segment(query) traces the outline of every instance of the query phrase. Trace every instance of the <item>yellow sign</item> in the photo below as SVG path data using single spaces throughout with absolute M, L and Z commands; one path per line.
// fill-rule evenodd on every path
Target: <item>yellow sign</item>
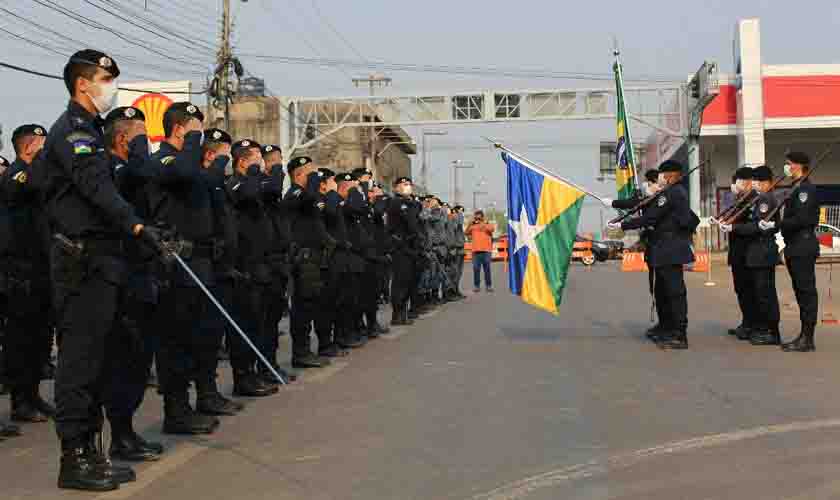
M 820 208 L 820 212 L 819 223 L 822 224 L 826 224 L 827 222 L 827 209 L 826 207 L 822 207 Z

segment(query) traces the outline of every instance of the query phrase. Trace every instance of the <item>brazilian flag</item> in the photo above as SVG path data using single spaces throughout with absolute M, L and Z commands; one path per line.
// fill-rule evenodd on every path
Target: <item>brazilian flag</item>
M 636 163 L 626 110 L 623 85 L 622 68 L 620 62 L 616 60 L 614 68 L 616 83 L 617 109 L 617 126 L 616 165 L 617 198 L 622 200 L 632 198 L 635 192 L 637 184 L 636 177 Z

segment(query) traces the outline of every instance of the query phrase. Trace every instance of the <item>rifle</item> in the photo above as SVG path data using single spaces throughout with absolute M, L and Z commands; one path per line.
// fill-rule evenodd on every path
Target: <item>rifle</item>
M 728 207 L 720 212 L 720 213 L 713 217 L 714 220 L 720 220 L 730 214 L 734 210 L 741 207 L 739 206 L 748 199 L 755 195 L 756 191 L 751 189 L 741 194 L 736 198 L 733 204 Z
M 616 224 L 621 222 L 633 214 L 644 208 L 655 200 L 659 196 L 679 183 L 675 183 L 667 186 L 659 192 L 654 195 L 645 197 L 637 205 L 609 221 L 609 224 Z M 704 161 L 684 174 L 683 177 L 686 177 L 698 169 L 704 166 L 708 161 Z
M 809 178 L 810 176 L 822 163 L 831 153 L 837 142 L 834 142 L 828 146 L 826 150 L 818 157 L 813 167 L 808 169 L 808 173 L 799 179 L 794 181 L 791 185 L 792 188 L 803 181 Z M 771 220 L 792 196 L 793 194 L 793 188 L 784 198 L 763 220 L 767 221 Z
M 744 213 L 751 208 L 758 202 L 759 196 L 756 195 L 746 202 L 733 214 L 727 216 L 725 220 L 718 219 L 718 224 L 730 224 L 737 220 Z M 775 189 L 787 176 L 783 175 L 776 179 L 768 190 L 769 192 Z M 753 190 L 752 191 L 757 193 L 757 191 Z

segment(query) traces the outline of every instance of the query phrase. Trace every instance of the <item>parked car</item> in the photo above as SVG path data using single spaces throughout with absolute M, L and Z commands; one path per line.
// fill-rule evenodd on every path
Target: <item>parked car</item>
M 575 241 L 575 251 L 573 251 L 572 260 L 579 260 L 588 266 L 593 264 L 596 262 L 604 262 L 610 258 L 610 247 L 605 243 L 586 238 L 576 234 Z M 579 249 L 582 247 L 581 243 L 591 243 L 591 248 L 587 249 Z
M 607 246 L 609 250 L 609 254 L 608 258 L 611 260 L 621 260 L 624 252 L 624 242 L 620 240 L 604 240 L 600 242 Z

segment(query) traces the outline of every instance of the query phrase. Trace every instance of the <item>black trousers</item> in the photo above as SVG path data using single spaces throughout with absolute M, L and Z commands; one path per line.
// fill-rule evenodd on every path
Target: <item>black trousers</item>
M 660 285 L 657 285 L 655 268 L 649 267 L 648 274 L 649 284 L 652 284 L 653 289 L 650 291 L 653 295 L 654 303 L 658 321 L 661 326 L 666 329 L 673 329 L 672 319 L 670 314 L 667 310 L 667 300 L 664 293 L 664 287 Z
M 189 380 L 194 380 L 199 393 L 216 392 L 216 371 L 218 363 L 218 351 L 220 347 L 226 321 L 202 291 L 197 286 L 190 286 L 179 280 L 174 280 L 174 284 L 162 293 L 158 324 L 161 329 L 160 349 L 157 358 L 157 364 L 162 390 L 165 396 L 177 398 L 186 398 Z M 218 292 L 213 279 L 208 278 L 204 281 L 211 293 L 218 297 Z M 210 269 L 209 263 L 194 263 L 193 268 Z
M 265 334 L 264 343 L 261 347 L 262 354 L 272 363 L 276 362 L 276 355 L 279 347 L 278 326 L 279 322 L 288 314 L 288 275 L 285 266 L 282 268 L 272 268 L 272 280 L 267 291 L 267 300 L 263 329 Z
M 786 257 L 786 266 L 791 277 L 795 294 L 800 311 L 800 319 L 803 324 L 812 325 L 816 325 L 818 317 L 818 295 L 816 286 L 815 269 L 816 257 Z
M 780 314 L 778 298 L 775 282 L 775 268 L 748 268 L 748 286 L 751 291 L 751 296 L 753 308 L 753 323 L 756 328 L 767 329 L 773 331 L 779 328 Z
M 55 305 L 58 327 L 62 334 L 55 384 L 56 417 L 55 422 L 57 434 L 65 445 L 76 446 L 88 439 L 92 433 L 101 432 L 104 415 L 102 411 L 104 387 L 110 374 L 106 371 L 106 361 L 113 356 L 114 343 L 108 342 L 109 337 L 119 328 L 120 307 L 123 303 L 126 270 L 125 261 L 118 257 L 90 256 L 84 264 L 66 254 L 59 246 L 54 246 L 51 253 L 51 267 Z
M 740 265 L 733 265 L 731 268 L 733 279 L 733 283 L 738 303 L 742 316 L 741 324 L 746 327 L 751 328 L 755 327 L 755 317 L 754 292 L 751 283 L 750 270 L 744 266 Z
M 106 414 L 113 431 L 130 431 L 132 418 L 142 403 L 145 395 L 147 379 L 159 340 L 155 319 L 157 304 L 157 291 L 155 279 L 150 275 L 138 274 L 130 277 L 128 291 L 124 296 L 124 302 L 116 329 L 108 339 L 108 351 L 113 354 L 106 360 L 106 368 L 110 376 L 105 387 L 104 403 Z
M 658 302 L 662 303 L 661 313 L 666 320 L 666 324 L 668 328 L 682 333 L 686 332 L 688 322 L 687 317 L 687 294 L 685 285 L 682 265 L 668 265 L 655 268 L 655 294 Z
M 395 307 L 399 307 L 406 303 L 411 296 L 412 292 L 416 290 L 417 284 L 417 267 L 415 257 L 406 252 L 397 252 L 393 254 L 393 261 L 392 266 L 393 276 L 391 288 L 391 299 L 392 303 Z
M 312 355 L 310 334 L 316 320 L 322 313 L 321 309 L 322 305 L 321 298 L 324 288 L 323 278 L 321 277 L 320 260 L 313 259 L 295 266 L 292 272 L 292 295 L 290 317 L 290 333 L 292 341 L 292 359 Z
M 4 350 L 6 354 L 6 375 L 12 394 L 12 401 L 31 398 L 37 394 L 40 383 L 41 369 L 49 358 L 52 345 L 52 324 L 49 312 L 51 306 L 49 281 L 44 278 L 49 274 L 48 269 L 35 269 L 28 263 L 24 266 L 9 266 L 14 267 L 27 267 L 26 271 L 18 273 L 13 271 L 8 273 L 8 312 L 4 342 Z
M 250 282 L 238 282 L 234 290 L 234 319 L 252 343 L 263 353 L 266 341 L 265 322 L 264 318 L 267 308 L 267 285 Z M 240 373 L 246 372 L 251 373 L 255 371 L 258 359 L 254 351 L 237 332 L 233 331 L 228 336 L 231 365 L 235 372 Z
M 362 313 L 368 316 L 368 319 L 375 319 L 378 306 L 378 284 L 382 278 L 383 271 L 381 263 L 367 261 L 365 267 L 365 271 L 360 280 L 360 284 L 359 307 Z

